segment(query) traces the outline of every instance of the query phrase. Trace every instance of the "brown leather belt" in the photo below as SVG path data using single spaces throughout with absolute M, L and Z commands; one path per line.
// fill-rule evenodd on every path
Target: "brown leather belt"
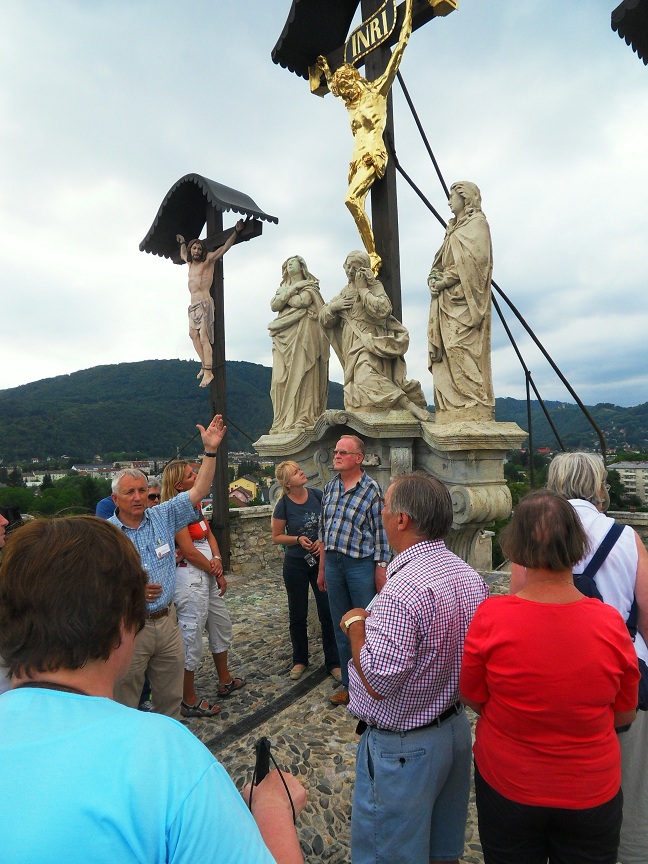
M 168 616 L 170 611 L 171 605 L 155 612 L 151 613 L 146 616 L 147 620 L 157 620 Z

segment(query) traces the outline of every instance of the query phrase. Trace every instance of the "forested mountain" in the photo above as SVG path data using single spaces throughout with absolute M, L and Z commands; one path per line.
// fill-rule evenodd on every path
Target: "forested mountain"
M 207 423 L 210 411 L 208 394 L 197 386 L 195 375 L 197 365 L 191 361 L 159 360 L 97 367 L 0 391 L 0 458 L 6 463 L 28 459 L 67 456 L 77 461 L 89 461 L 96 455 L 124 452 L 167 458 L 194 435 L 196 422 Z M 270 396 L 271 369 L 257 364 L 227 361 L 227 393 L 230 450 L 251 450 L 253 441 L 269 430 L 273 417 Z M 648 450 L 648 403 L 630 409 L 603 403 L 589 409 L 605 434 L 609 449 Z M 566 448 L 594 448 L 599 445 L 597 437 L 577 407 L 568 403 L 546 402 Z M 517 422 L 523 429 L 527 428 L 526 402 L 504 397 L 497 400 L 496 420 Z M 556 440 L 538 405 L 533 402 L 533 424 L 534 446 L 557 448 Z M 330 383 L 329 408 L 343 408 L 342 386 Z M 197 442 L 193 452 L 199 452 L 201 446 Z

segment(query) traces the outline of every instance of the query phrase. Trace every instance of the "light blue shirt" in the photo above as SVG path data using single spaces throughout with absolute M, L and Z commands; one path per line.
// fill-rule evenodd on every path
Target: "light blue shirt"
M 162 594 L 153 603 L 147 604 L 147 613 L 151 614 L 169 606 L 174 597 L 176 568 L 175 555 L 175 536 L 177 532 L 200 517 L 200 511 L 191 504 L 188 492 L 183 492 L 168 501 L 145 510 L 140 525 L 136 528 L 131 528 L 123 524 L 119 518 L 119 510 L 108 520 L 121 529 L 134 545 L 140 555 L 143 568 L 147 571 L 150 582 L 162 585 Z

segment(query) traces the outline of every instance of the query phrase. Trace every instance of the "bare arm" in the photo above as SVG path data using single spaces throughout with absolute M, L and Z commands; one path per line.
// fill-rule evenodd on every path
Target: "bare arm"
M 635 595 L 637 601 L 638 613 L 638 631 L 648 644 L 648 553 L 638 534 L 635 531 L 635 537 L 638 554 L 638 560 L 636 576 Z
M 412 28 L 412 18 L 413 0 L 406 0 L 405 7 L 405 14 L 399 40 L 393 51 L 390 59 L 384 73 L 377 79 L 372 84 L 382 95 L 386 97 L 392 85 L 398 71 L 405 49 L 410 37 Z
M 630 711 L 622 712 L 614 712 L 614 724 L 615 728 L 630 725 L 636 719 L 637 713 L 635 709 Z
M 277 545 L 292 546 L 300 545 L 308 551 L 314 551 L 318 554 L 319 545 L 318 541 L 312 541 L 304 535 L 297 537 L 294 535 L 289 535 L 285 533 L 286 525 L 286 520 L 277 519 L 272 517 L 272 542 Z
M 180 254 L 182 259 L 186 262 L 188 261 L 186 242 L 183 236 L 178 234 L 176 237 L 177 242 L 180 244 Z
M 198 569 L 206 573 L 211 573 L 210 561 L 206 556 L 196 549 L 190 535 L 188 527 L 185 527 L 176 534 L 175 540 L 183 559 L 184 559 Z
M 223 257 L 223 256 L 231 247 L 242 230 L 244 224 L 242 220 L 238 220 L 234 230 L 227 239 L 224 244 L 211 252 L 208 252 L 205 258 L 206 262 L 211 263 Z
M 366 609 L 360 608 L 355 608 L 346 613 L 343 617 L 340 623 L 340 628 L 348 637 L 350 642 L 353 662 L 356 669 L 366 690 L 371 697 L 378 700 L 384 698 L 371 687 L 366 678 L 361 666 L 360 657 L 360 652 L 366 641 L 365 620 L 370 614 Z M 362 616 L 363 620 L 354 621 L 347 630 L 345 623 L 347 620 L 357 616 Z
M 215 457 L 204 457 L 193 487 L 189 492 L 189 499 L 194 507 L 198 506 L 203 498 L 209 494 L 215 471 Z M 218 449 L 227 429 L 220 414 L 215 416 L 207 428 L 199 424 L 196 424 L 200 432 L 205 452 L 214 454 Z
M 303 858 L 292 816 L 292 809 L 278 771 L 272 770 L 254 790 L 252 798 L 252 813 L 264 841 L 277 864 L 303 864 Z M 293 802 L 295 814 L 299 814 L 306 805 L 306 791 L 300 782 L 288 772 L 282 772 Z M 243 791 L 243 798 L 249 802 L 250 784 Z

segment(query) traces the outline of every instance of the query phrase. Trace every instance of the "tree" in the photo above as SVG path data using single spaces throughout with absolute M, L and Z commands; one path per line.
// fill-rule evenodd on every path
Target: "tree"
M 19 468 L 15 467 L 8 475 L 7 480 L 7 486 L 12 487 L 24 487 L 25 485 L 22 474 Z
M 244 460 L 239 464 L 237 476 L 239 478 L 252 474 L 255 474 L 261 472 L 261 467 L 258 461 L 247 460 Z
M 53 487 L 53 482 L 50 474 L 46 473 L 44 476 L 43 481 L 40 487 L 41 491 L 48 489 Z
M 8 486 L 0 490 L 0 507 L 15 508 L 19 509 L 21 513 L 27 513 L 31 511 L 34 499 L 34 494 L 32 490 L 24 487 L 12 487 Z

